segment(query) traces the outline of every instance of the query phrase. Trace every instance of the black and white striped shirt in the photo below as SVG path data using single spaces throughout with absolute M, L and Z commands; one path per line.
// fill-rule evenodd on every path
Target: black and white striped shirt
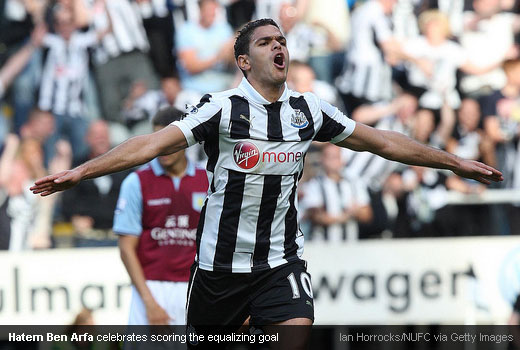
M 352 179 L 342 178 L 339 182 L 323 174 L 312 179 L 308 182 L 304 184 L 305 188 L 303 200 L 303 206 L 305 209 L 318 208 L 323 208 L 327 214 L 334 216 L 338 216 L 355 206 L 361 207 L 370 205 L 370 197 L 366 186 L 362 178 L 356 178 Z M 328 225 L 314 225 L 312 232 L 312 241 L 325 240 L 331 242 L 337 242 L 357 238 L 358 234 L 357 220 L 353 218 L 347 222 Z
M 364 98 L 373 102 L 390 100 L 392 91 L 391 67 L 386 63 L 380 43 L 389 40 L 392 36 L 391 24 L 390 20 L 385 14 L 379 1 L 371 0 L 362 4 L 352 13 L 351 22 L 352 37 L 347 50 L 344 72 L 336 79 L 336 85 L 343 94 L 351 94 L 359 98 Z
M 58 35 L 52 34 L 47 34 L 44 38 L 43 44 L 49 51 L 44 62 L 38 104 L 40 109 L 47 111 L 51 111 L 56 114 L 67 115 L 73 117 L 83 116 L 84 112 L 83 90 L 87 82 L 89 71 L 89 65 L 88 48 L 94 46 L 98 41 L 97 34 L 92 31 L 84 33 L 77 31 L 72 34 L 71 38 L 67 41 Z
M 197 236 L 197 259 L 200 268 L 206 270 L 243 273 L 269 269 L 300 258 L 303 250 L 303 234 L 299 231 L 297 217 L 297 183 L 303 170 L 303 160 L 312 140 L 337 143 L 349 136 L 354 131 L 355 123 L 330 104 L 320 100 L 312 93 L 301 94 L 290 90 L 286 87 L 280 99 L 274 103 L 267 102 L 244 78 L 239 87 L 212 95 L 205 95 L 198 106 L 183 121 L 173 123 L 183 131 L 189 146 L 202 141 L 208 157 L 207 168 L 210 186 L 208 197 L 202 211 Z
M 105 2 L 106 9 L 97 2 L 91 5 L 93 13 L 93 25 L 97 31 L 105 31 L 109 26 L 111 21 L 112 27 L 112 31 L 104 36 L 94 55 L 94 60 L 96 64 L 104 64 L 111 58 L 117 57 L 123 53 L 135 51 L 148 52 L 149 45 L 143 25 L 140 10 L 138 4 L 132 1 L 126 0 L 111 0 Z M 108 19 L 107 11 L 110 16 Z

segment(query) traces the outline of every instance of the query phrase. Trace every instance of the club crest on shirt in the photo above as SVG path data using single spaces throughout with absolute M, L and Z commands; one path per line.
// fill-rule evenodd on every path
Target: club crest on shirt
M 309 124 L 309 122 L 306 117 L 304 113 L 300 110 L 298 109 L 294 109 L 294 113 L 291 117 L 291 126 L 292 126 L 299 129 L 304 128 Z
M 192 114 L 196 114 L 198 112 L 198 108 L 195 106 L 189 104 L 185 104 L 185 108 L 187 112 L 187 113 Z
M 200 192 L 196 192 L 192 193 L 192 208 L 196 211 L 200 213 L 204 204 L 204 201 L 206 197 L 206 193 Z

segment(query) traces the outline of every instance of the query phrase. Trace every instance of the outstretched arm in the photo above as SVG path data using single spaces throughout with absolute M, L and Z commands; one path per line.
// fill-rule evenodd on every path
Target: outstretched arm
M 31 190 L 34 194 L 39 194 L 46 196 L 72 187 L 82 180 L 93 178 L 128 169 L 144 163 L 160 155 L 164 155 L 174 153 L 188 146 L 184 135 L 178 127 L 174 126 L 169 126 L 151 134 L 136 136 L 122 143 L 108 152 L 81 165 L 71 170 L 67 170 L 56 174 L 47 176 L 36 181 Z
M 479 162 L 471 160 L 466 160 L 449 153 L 420 143 L 400 133 L 389 131 L 375 129 L 356 122 L 356 127 L 350 136 L 336 145 L 348 148 L 358 151 L 369 151 L 390 160 L 401 162 L 410 165 L 415 165 L 450 170 L 460 176 L 473 179 L 485 184 L 490 184 L 491 181 L 502 181 L 503 179 L 501 172 L 489 166 Z

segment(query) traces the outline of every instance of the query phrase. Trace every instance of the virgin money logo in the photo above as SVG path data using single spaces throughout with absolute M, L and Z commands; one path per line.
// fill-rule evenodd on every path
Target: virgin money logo
M 254 167 L 258 164 L 260 158 L 259 149 L 251 142 L 242 141 L 237 143 L 234 147 L 233 154 L 233 158 L 237 166 L 243 169 L 250 169 Z

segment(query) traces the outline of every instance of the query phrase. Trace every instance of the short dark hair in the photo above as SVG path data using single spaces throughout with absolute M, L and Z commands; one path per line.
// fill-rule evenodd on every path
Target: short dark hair
M 181 120 L 185 114 L 181 111 L 176 108 L 172 107 L 168 107 L 159 110 L 152 119 L 152 123 L 154 127 L 159 127 L 157 126 L 165 127 L 172 123 L 172 122 Z
M 245 54 L 249 54 L 249 47 L 252 35 L 255 29 L 263 26 L 272 25 L 280 29 L 277 23 L 273 20 L 269 18 L 263 18 L 246 23 L 238 32 L 234 45 L 234 52 L 235 60 L 238 61 L 238 56 Z M 244 75 L 244 77 L 246 72 L 242 71 Z

